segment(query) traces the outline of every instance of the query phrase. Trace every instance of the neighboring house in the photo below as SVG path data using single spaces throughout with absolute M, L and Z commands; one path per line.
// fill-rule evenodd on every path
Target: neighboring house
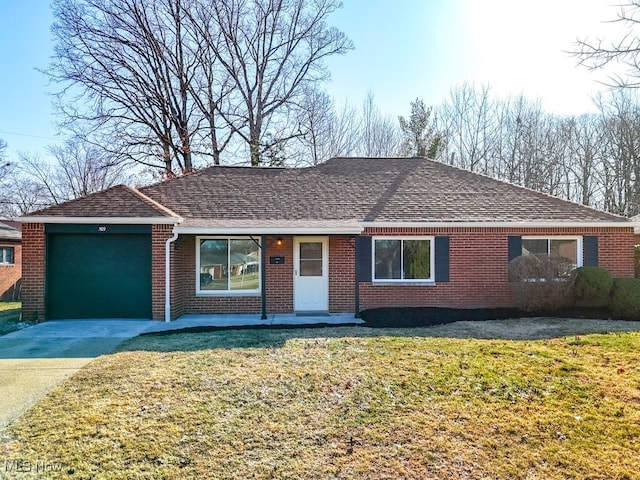
M 390 306 L 500 307 L 514 304 L 508 276 L 509 261 L 522 254 L 559 252 L 573 265 L 600 265 L 619 277 L 633 277 L 634 223 L 627 219 L 423 158 L 391 159 L 337 158 L 315 167 L 299 169 L 232 167 L 213 167 L 144 188 L 118 186 L 23 217 L 24 274 L 22 287 L 24 318 L 138 317 L 170 320 L 187 313 L 301 313 L 358 312 L 368 308 Z
M 0 223 L 0 301 L 14 301 L 20 299 L 20 287 L 22 271 L 21 223 L 8 220 L 2 220 Z
M 637 215 L 630 218 L 631 222 L 632 221 L 637 224 L 636 225 L 634 229 L 635 237 L 635 241 L 636 245 L 640 244 L 640 215 Z

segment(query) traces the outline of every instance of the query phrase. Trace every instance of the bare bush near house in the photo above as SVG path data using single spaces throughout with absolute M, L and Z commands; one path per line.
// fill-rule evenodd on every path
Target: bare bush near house
M 572 304 L 573 279 L 568 273 L 568 260 L 558 255 L 544 255 L 523 255 L 512 260 L 509 266 L 509 273 L 515 295 L 516 304 L 521 310 L 529 312 L 537 311 L 544 312 L 552 312 Z

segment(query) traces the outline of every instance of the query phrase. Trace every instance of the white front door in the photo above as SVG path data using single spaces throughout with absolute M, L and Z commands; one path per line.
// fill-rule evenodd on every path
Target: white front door
M 328 312 L 328 237 L 295 237 L 294 242 L 294 311 L 299 312 Z

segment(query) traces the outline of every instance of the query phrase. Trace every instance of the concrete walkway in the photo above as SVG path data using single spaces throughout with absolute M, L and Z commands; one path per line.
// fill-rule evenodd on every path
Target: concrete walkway
M 109 353 L 122 342 L 146 332 L 172 331 L 197 327 L 221 327 L 271 325 L 347 324 L 362 323 L 350 313 L 324 316 L 270 315 L 267 320 L 262 320 L 259 315 L 186 315 L 169 323 L 146 320 L 130 320 L 108 319 L 47 321 L 0 337 L 0 430 L 8 425 L 41 399 L 56 386 L 72 375 L 94 358 Z

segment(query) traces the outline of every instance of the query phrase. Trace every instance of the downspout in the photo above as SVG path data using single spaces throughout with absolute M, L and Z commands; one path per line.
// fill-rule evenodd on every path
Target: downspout
M 171 299 L 170 287 L 171 283 L 170 278 L 170 271 L 171 273 L 170 264 L 171 256 L 170 252 L 171 244 L 178 238 L 178 234 L 174 230 L 173 236 L 166 241 L 165 246 L 165 322 L 171 322 L 171 307 L 170 303 Z

